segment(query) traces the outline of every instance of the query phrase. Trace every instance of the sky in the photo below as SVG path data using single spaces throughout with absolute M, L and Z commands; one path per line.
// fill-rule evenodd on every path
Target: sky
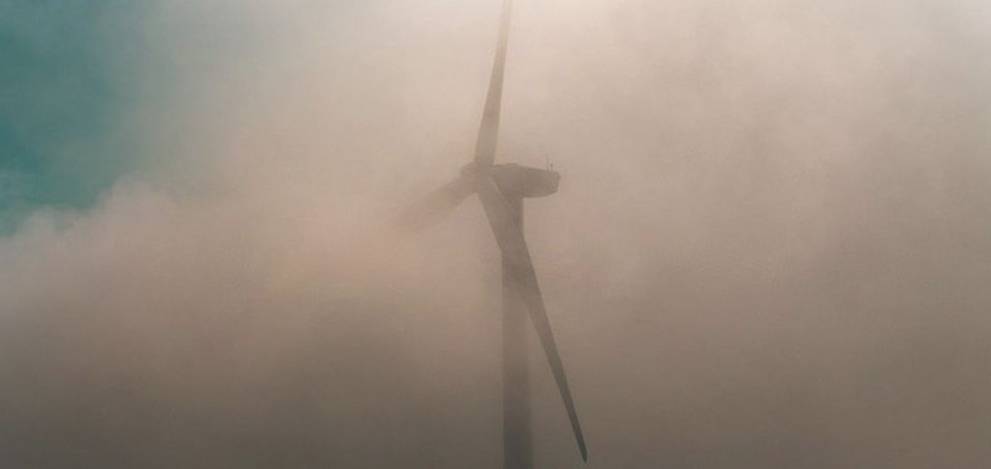
M 136 47 L 120 46 L 140 39 L 135 19 L 140 9 L 117 2 L 4 2 L 0 29 L 3 39 L 0 45 L 4 59 L 4 71 L 1 77 L 3 108 L 0 127 L 2 198 L 0 226 L 7 235 L 36 207 L 48 205 L 77 208 L 86 207 L 125 170 L 128 159 L 125 155 L 133 153 L 126 138 L 113 135 L 122 114 L 133 96 L 131 78 L 116 71 L 133 67 L 136 60 Z
M 451 179 L 470 159 L 487 85 L 500 5 L 494 0 L 287 1 L 241 0 L 44 1 L 0 0 L 0 389 L 0 466 L 40 468 L 113 467 L 500 467 L 499 252 L 474 196 L 441 223 L 415 235 L 398 233 L 392 222 L 405 205 Z M 589 446 L 591 468 L 883 468 L 980 467 L 990 455 L 991 331 L 991 236 L 991 90 L 991 7 L 979 0 L 852 1 L 517 0 L 512 25 L 498 160 L 553 167 L 563 175 L 559 193 L 527 202 L 526 233 Z M 580 459 L 543 357 L 531 361 L 537 467 L 577 467 Z

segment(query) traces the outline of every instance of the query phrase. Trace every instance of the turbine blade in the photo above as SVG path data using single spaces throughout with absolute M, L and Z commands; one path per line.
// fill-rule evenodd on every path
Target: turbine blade
M 400 213 L 398 223 L 402 229 L 413 231 L 419 230 L 438 222 L 446 216 L 474 191 L 474 183 L 471 177 L 462 176 L 429 193 L 422 199 L 408 207 Z
M 490 176 L 480 177 L 478 188 L 478 193 L 500 248 L 512 267 L 511 276 L 515 281 L 515 289 L 529 309 L 532 324 L 535 328 L 567 411 L 576 441 L 584 462 L 588 460 L 587 449 L 577 413 L 566 377 L 562 360 L 558 351 L 537 279 L 521 227 L 514 219 L 510 206 L 495 182 Z
M 505 63 L 512 4 L 512 0 L 504 0 L 497 47 L 486 100 L 475 149 L 475 163 L 480 167 L 492 165 L 494 161 L 499 129 Z

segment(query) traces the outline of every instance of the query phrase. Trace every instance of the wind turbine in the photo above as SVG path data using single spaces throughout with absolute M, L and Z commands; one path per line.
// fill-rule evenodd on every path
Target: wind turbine
M 494 164 L 499 128 L 504 73 L 512 0 L 504 0 L 496 53 L 473 161 L 461 169 L 461 176 L 433 192 L 401 214 L 401 224 L 410 229 L 417 229 L 440 220 L 472 193 L 477 193 L 502 254 L 503 322 L 502 326 L 503 422 L 504 468 L 523 469 L 532 467 L 526 325 L 527 314 L 536 331 L 567 412 L 582 460 L 588 461 L 587 449 L 560 355 L 556 345 L 523 231 L 523 198 L 549 196 L 557 191 L 560 177 L 557 172 L 511 164 Z

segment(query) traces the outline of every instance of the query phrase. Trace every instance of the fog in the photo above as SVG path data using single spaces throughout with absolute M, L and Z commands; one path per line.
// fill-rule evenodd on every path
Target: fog
M 512 25 L 498 160 L 543 167 L 550 161 L 563 177 L 559 194 L 527 202 L 526 233 L 589 446 L 591 468 L 979 468 L 991 455 L 991 319 L 991 184 L 991 7 L 983 1 L 605 1 L 517 0 Z M 499 253 L 478 201 L 472 196 L 442 223 L 412 235 L 395 232 L 392 221 L 405 205 L 454 177 L 471 156 L 494 50 L 499 1 L 160 1 L 145 13 L 139 96 L 118 127 L 143 142 L 135 164 L 90 210 L 41 209 L 0 243 L 0 464 L 11 468 L 501 467 Z M 531 363 L 537 467 L 576 467 L 581 462 L 546 361 L 535 354 Z

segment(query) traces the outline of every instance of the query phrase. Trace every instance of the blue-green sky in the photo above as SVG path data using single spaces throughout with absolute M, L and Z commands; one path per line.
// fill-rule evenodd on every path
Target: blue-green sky
M 135 106 L 135 91 L 140 80 L 140 62 L 146 57 L 142 32 L 144 3 L 114 0 L 2 0 L 0 4 L 0 150 L 0 235 L 11 232 L 25 216 L 38 207 L 83 208 L 93 203 L 101 193 L 119 177 L 130 170 L 139 156 L 135 138 L 126 130 L 126 115 Z
M 232 116 L 229 105 L 200 106 L 207 98 L 222 102 L 219 94 L 257 77 L 264 45 L 273 43 L 272 31 L 280 31 L 283 23 L 266 13 L 280 10 L 258 2 L 233 2 L 223 1 L 176 3 L 153 0 L 0 0 L 0 236 L 11 234 L 37 209 L 84 210 L 98 203 L 109 188 L 126 176 L 146 176 L 153 171 L 147 163 L 155 162 L 158 169 L 197 152 L 190 150 L 190 129 L 202 129 L 202 122 L 222 122 Z M 200 122 L 191 123 L 187 111 L 195 113 Z M 237 72 L 226 73 L 228 66 Z

